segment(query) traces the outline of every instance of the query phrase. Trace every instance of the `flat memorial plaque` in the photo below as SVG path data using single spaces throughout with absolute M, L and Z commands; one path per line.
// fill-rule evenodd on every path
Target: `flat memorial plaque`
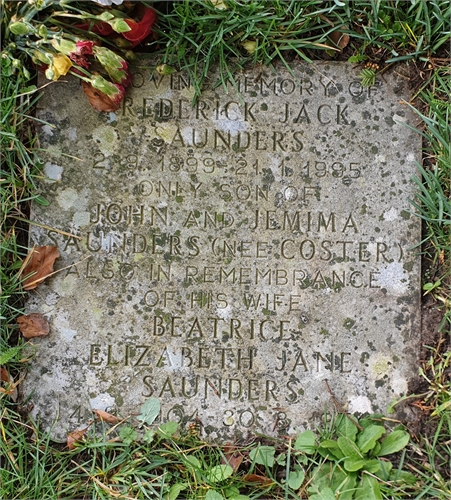
M 92 408 L 134 415 L 147 398 L 158 397 L 162 406 L 160 421 L 199 422 L 205 438 L 223 440 L 256 432 L 272 435 L 292 433 L 308 426 L 333 404 L 330 392 L 350 412 L 385 412 L 388 404 L 405 393 L 417 370 L 417 345 L 419 341 L 420 257 L 409 249 L 420 241 L 420 220 L 409 214 L 421 137 L 405 125 L 415 118 L 403 101 L 410 99 L 403 77 L 386 73 L 370 88 L 360 86 L 357 69 L 346 63 L 296 64 L 291 74 L 285 67 L 248 69 L 237 75 L 236 86 L 214 86 L 219 74 L 215 74 L 193 107 L 194 90 L 183 73 L 163 76 L 145 69 L 135 73 L 134 82 L 123 108 L 116 113 L 98 113 L 91 109 L 76 78 L 50 85 L 40 103 L 39 118 L 48 123 L 42 126 L 41 146 L 46 149 L 42 195 L 50 205 L 32 207 L 31 245 L 58 245 L 57 273 L 29 294 L 28 311 L 44 313 L 51 324 L 50 336 L 33 341 L 38 350 L 23 388 L 26 395 L 33 392 L 34 412 L 49 426 L 57 439 L 92 418 Z

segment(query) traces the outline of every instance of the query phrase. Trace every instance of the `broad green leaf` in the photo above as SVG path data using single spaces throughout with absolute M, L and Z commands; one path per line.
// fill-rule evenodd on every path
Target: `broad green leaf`
M 218 465 L 213 467 L 207 471 L 207 478 L 209 482 L 214 483 L 220 482 L 230 477 L 233 473 L 233 468 L 228 465 Z
M 355 443 L 349 439 L 345 437 L 339 437 L 337 441 L 339 447 L 344 456 L 345 457 L 349 458 L 360 459 L 364 457 Z
M 355 442 L 355 438 L 357 434 L 358 430 L 357 426 L 345 415 L 341 414 L 337 422 L 337 434 L 346 437 Z
M 336 498 L 334 493 L 330 488 L 326 488 L 316 494 L 310 496 L 309 499 L 312 500 L 336 500 Z
M 240 496 L 239 488 L 233 485 L 229 485 L 231 486 L 225 487 L 222 490 L 226 498 L 230 498 L 230 497 L 234 498 L 235 497 Z
M 364 470 L 365 470 L 373 474 L 377 474 L 381 469 L 381 461 L 377 459 L 372 459 L 370 460 L 366 460 L 365 467 L 364 465 Z
M 151 425 L 157 417 L 160 412 L 160 408 L 161 408 L 159 400 L 156 398 L 151 398 L 145 402 L 142 406 L 140 410 L 140 415 L 137 416 L 137 419 L 149 425 Z
M 138 434 L 133 427 L 129 426 L 130 425 L 126 425 L 120 428 L 119 435 L 123 442 L 128 445 L 132 443 L 138 438 Z
M 390 479 L 392 479 L 390 475 L 393 465 L 391 462 L 383 460 L 379 460 L 380 467 L 379 471 L 374 472 L 378 477 L 384 481 L 388 481 L 390 477 Z
M 164 437 L 170 437 L 176 432 L 178 428 L 178 424 L 175 422 L 170 422 L 172 421 L 165 423 L 160 425 L 157 430 L 158 434 Z
M 327 462 L 320 466 L 315 467 L 311 475 L 312 480 L 308 489 L 309 493 L 317 493 L 331 487 L 331 474 L 332 468 L 330 462 Z
M 224 499 L 223 495 L 218 492 L 214 490 L 208 490 L 206 496 L 205 495 L 205 500 L 224 500 Z
M 273 446 L 259 446 L 253 449 L 249 454 L 250 457 L 255 463 L 266 466 L 271 467 L 274 465 L 275 459 L 274 461 L 275 449 Z
M 391 473 L 390 477 L 390 481 L 393 481 L 399 483 L 403 483 L 411 485 L 415 484 L 418 480 L 416 476 L 411 473 L 404 471 L 400 471 L 396 470 L 396 471 Z
M 181 491 L 185 490 L 188 486 L 184 483 L 174 483 L 170 488 L 170 489 L 165 498 L 165 500 L 176 500 L 178 497 Z
M 325 458 L 328 456 L 339 460 L 343 458 L 343 454 L 340 449 L 337 442 L 332 440 L 325 440 L 320 443 L 318 447 L 318 451 L 323 458 Z
M 198 469 L 201 469 L 201 463 L 195 456 L 189 455 L 185 457 L 186 462 Z
M 343 464 L 343 465 L 346 470 L 346 471 L 353 472 L 357 471 L 363 468 L 365 465 L 367 461 L 366 459 L 359 459 L 349 458 L 351 459 L 346 459 Z
M 307 430 L 299 434 L 294 444 L 294 450 L 301 451 L 307 454 L 313 454 L 316 450 L 315 442 L 316 440 L 315 434 L 310 430 Z
M 360 450 L 363 454 L 367 453 L 375 447 L 376 443 L 385 432 L 385 427 L 377 425 L 373 425 L 364 429 L 358 436 L 357 440 L 357 444 Z
M 359 487 L 356 491 L 355 496 L 355 500 L 382 500 L 382 497 L 378 481 L 373 477 L 365 474 L 362 478 L 360 482 Z
M 289 474 L 288 479 L 288 483 L 289 487 L 295 490 L 299 489 L 303 483 L 305 478 L 305 474 L 303 470 L 297 470 L 293 471 L 290 471 Z
M 245 495 L 238 494 L 240 495 L 236 495 L 229 497 L 228 496 L 228 500 L 251 500 L 251 499 L 249 496 Z
M 336 468 L 334 471 L 332 476 L 331 489 L 336 492 L 340 492 L 339 497 L 338 495 L 339 500 L 352 500 L 355 491 L 355 487 L 357 482 L 357 473 L 353 472 L 346 472 L 342 469 Z
M 275 460 L 278 465 L 282 465 L 282 466 L 286 465 L 286 458 L 287 458 L 285 453 L 282 453 L 276 457 L 276 460 Z
M 396 430 L 389 434 L 385 439 L 381 441 L 381 448 L 377 456 L 383 456 L 398 452 L 404 448 L 408 444 L 410 437 L 408 433 L 400 430 Z
M 155 436 L 155 431 L 150 429 L 144 433 L 143 440 L 145 443 L 150 444 L 153 440 Z

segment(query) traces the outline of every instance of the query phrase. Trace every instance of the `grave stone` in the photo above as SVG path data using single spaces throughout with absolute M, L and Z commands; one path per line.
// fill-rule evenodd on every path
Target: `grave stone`
M 92 419 L 92 408 L 126 415 L 135 414 L 150 396 L 161 400 L 160 421 L 197 422 L 206 439 L 242 438 L 254 432 L 272 435 L 289 434 L 310 426 L 325 411 L 334 409 L 333 397 L 350 412 L 386 412 L 387 405 L 407 392 L 409 380 L 417 374 L 417 345 L 419 341 L 420 258 L 411 248 L 420 241 L 420 221 L 410 213 L 420 142 L 419 135 L 406 126 L 414 122 L 405 78 L 395 73 L 384 73 L 372 86 L 363 89 L 356 69 L 347 63 L 317 62 L 312 65 L 297 63 L 291 72 L 284 67 L 247 69 L 236 76 L 236 84 L 216 84 L 220 74 L 213 72 L 200 98 L 193 104 L 194 90 L 185 74 L 160 75 L 148 69 L 138 69 L 124 106 L 115 113 L 99 113 L 91 109 L 76 78 L 48 85 L 39 106 L 41 148 L 46 149 L 41 192 L 49 206 L 33 205 L 30 245 L 56 245 L 62 254 L 55 267 L 61 270 L 29 294 L 28 312 L 42 312 L 50 321 L 51 335 L 33 341 L 37 351 L 23 388 L 26 395 L 32 393 L 34 412 L 52 431 L 56 440 Z

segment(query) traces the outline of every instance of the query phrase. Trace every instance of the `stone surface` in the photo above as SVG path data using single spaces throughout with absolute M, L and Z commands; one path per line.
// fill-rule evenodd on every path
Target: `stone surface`
M 420 257 L 408 249 L 420 240 L 420 221 L 408 213 L 421 138 L 404 124 L 414 118 L 402 99 L 410 99 L 402 77 L 387 73 L 370 88 L 361 88 L 357 69 L 342 63 L 297 64 L 292 74 L 284 68 L 247 70 L 236 77 L 240 96 L 231 85 L 214 87 L 217 74 L 194 107 L 190 106 L 194 94 L 185 75 L 153 76 L 148 71 L 137 72 L 124 108 L 115 114 L 92 111 L 76 79 L 50 85 L 40 103 L 41 146 L 46 149 L 42 195 L 50 205 L 33 207 L 32 245 L 57 245 L 62 255 L 55 266 L 62 270 L 29 294 L 28 311 L 45 313 L 52 328 L 48 338 L 34 340 L 38 352 L 23 388 L 26 395 L 33 391 L 34 410 L 48 427 L 58 418 L 52 433 L 58 439 L 90 419 L 94 408 L 130 415 L 150 396 L 161 399 L 161 421 L 201 421 L 203 435 L 214 440 L 260 432 L 272 435 L 292 433 L 307 426 L 333 404 L 327 384 L 337 400 L 351 412 L 385 412 L 388 404 L 407 392 L 408 381 L 417 373 L 416 354 L 419 337 Z

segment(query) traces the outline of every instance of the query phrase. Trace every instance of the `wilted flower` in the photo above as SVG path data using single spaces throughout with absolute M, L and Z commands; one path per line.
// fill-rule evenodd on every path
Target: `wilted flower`
M 94 56 L 102 65 L 110 76 L 114 83 L 127 87 L 131 82 L 131 75 L 128 69 L 128 63 L 119 55 L 107 48 L 96 46 L 93 49 Z
M 89 68 L 90 64 L 85 56 L 89 55 L 93 55 L 93 49 L 95 42 L 88 40 L 79 40 L 75 42 L 69 40 L 61 39 L 53 39 L 52 42 L 53 47 L 60 52 L 66 55 L 77 65 L 85 68 Z
M 157 18 L 156 12 L 152 9 L 145 6 L 143 12 L 139 21 L 135 21 L 134 19 L 125 19 L 125 21 L 128 25 L 130 27 L 130 31 L 122 33 L 121 34 L 124 38 L 132 43 L 132 47 L 134 47 L 140 43 L 151 34 L 152 27 L 155 22 Z
M 89 80 L 84 80 L 82 83 L 83 89 L 87 96 L 92 107 L 98 111 L 114 112 L 118 109 L 125 96 L 125 89 L 123 86 L 111 83 L 100 75 L 97 75 Z
M 66 75 L 69 70 L 72 66 L 72 63 L 68 57 L 63 54 L 53 56 L 52 61 L 49 67 L 45 72 L 47 79 L 58 80 L 60 76 Z

